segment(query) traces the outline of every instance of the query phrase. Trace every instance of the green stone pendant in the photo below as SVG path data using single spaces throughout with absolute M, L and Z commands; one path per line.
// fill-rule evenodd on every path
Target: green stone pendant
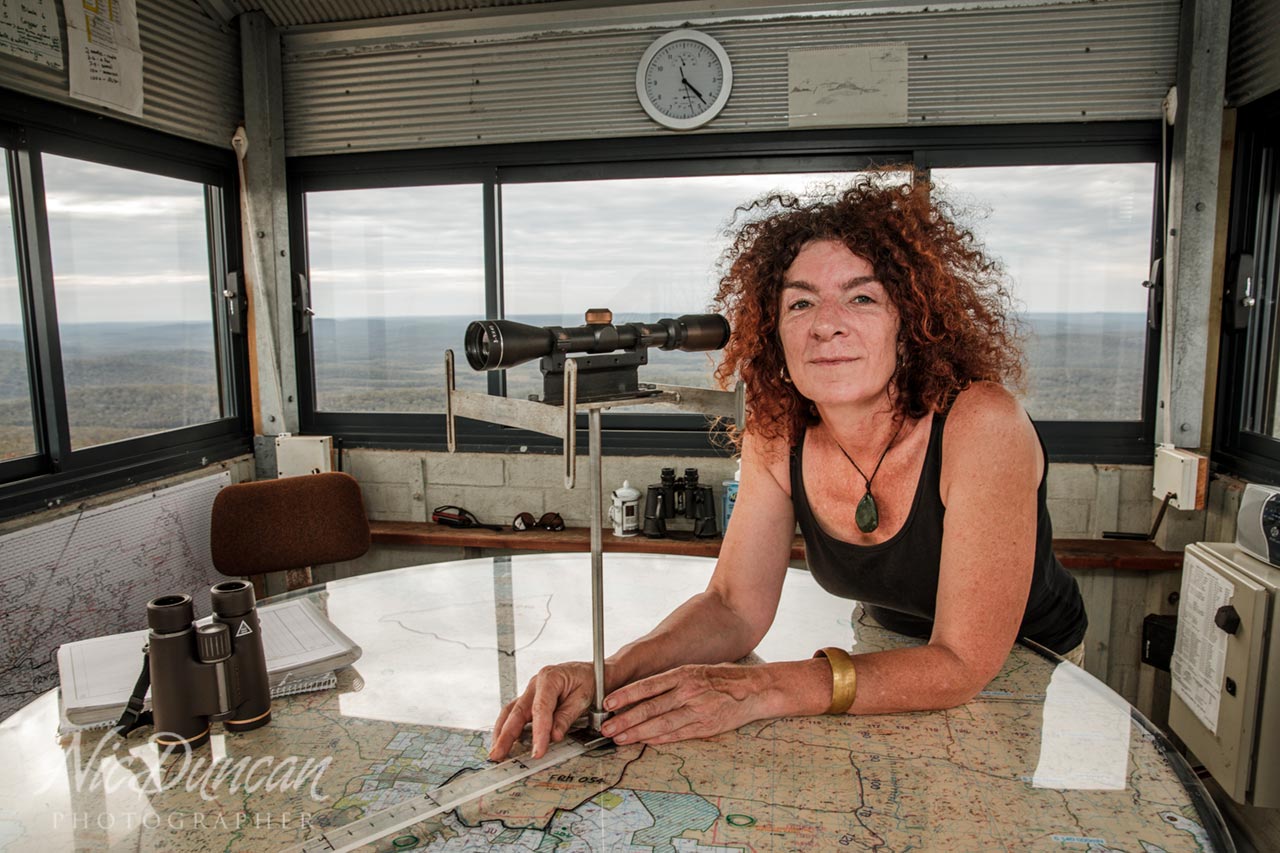
M 864 533 L 870 533 L 878 528 L 878 511 L 876 503 L 869 489 L 856 507 L 855 520 L 858 528 Z

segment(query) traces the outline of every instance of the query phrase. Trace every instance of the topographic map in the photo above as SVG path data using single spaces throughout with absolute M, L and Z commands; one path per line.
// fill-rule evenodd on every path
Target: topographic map
M 714 738 L 660 746 L 607 746 L 586 752 L 372 840 L 362 851 L 505 851 L 509 853 L 717 853 L 756 851 L 1059 851 L 1147 853 L 1212 850 L 1220 828 L 1197 783 L 1117 695 L 1080 670 L 1018 645 L 997 677 L 973 700 L 952 710 L 880 716 L 802 717 L 757 722 Z M 215 733 L 211 747 L 163 763 L 145 737 L 98 739 L 96 732 L 53 744 L 57 697 L 49 693 L 0 726 L 0 744 L 10 769 L 0 768 L 0 850 L 293 851 L 395 807 L 413 803 L 437 788 L 501 769 L 486 760 L 490 721 L 503 700 L 546 662 L 568 659 L 584 644 L 586 555 L 466 561 L 416 574 L 406 569 L 339 582 L 313 597 L 365 651 L 354 669 L 341 672 L 339 688 L 276 701 L 271 725 L 240 735 Z M 859 653 L 916 643 L 884 630 L 819 589 L 806 572 L 790 570 L 774 627 L 756 652 L 764 660 L 793 659 L 841 641 Z M 619 637 L 635 637 L 684 595 L 705 585 L 709 562 L 612 559 L 607 585 L 615 603 L 605 614 Z
M 1134 737 L 1128 745 L 1127 778 L 1121 790 L 1066 790 L 1036 787 L 1034 773 L 1040 752 L 1043 694 L 1023 692 L 1022 669 L 1042 670 L 1046 663 L 1028 650 L 1018 649 L 1004 672 L 981 698 L 948 712 L 857 718 L 792 718 L 750 724 L 730 735 L 674 745 L 611 747 L 596 750 L 387 838 L 365 850 L 506 851 L 513 853 L 648 851 L 656 853 L 728 853 L 734 851 L 1080 850 L 1092 853 L 1200 851 L 1212 848 L 1183 788 L 1169 773 L 1166 759 L 1150 735 Z M 364 765 L 332 769 L 348 781 L 331 807 L 312 814 L 314 829 L 339 825 L 428 791 L 464 771 L 485 767 L 488 733 L 439 729 L 419 732 L 389 731 L 380 756 Z M 372 731 L 358 737 L 368 744 Z
M 0 627 L 0 719 L 59 682 L 54 656 L 61 643 L 142 628 L 146 626 L 146 603 L 157 595 L 174 591 L 192 594 L 201 613 L 209 612 L 208 587 L 222 578 L 212 566 L 209 545 L 209 522 L 213 500 L 220 489 L 231 482 L 228 474 L 221 473 L 140 495 L 107 506 L 80 511 L 37 526 L 0 536 L 0 600 L 3 611 Z

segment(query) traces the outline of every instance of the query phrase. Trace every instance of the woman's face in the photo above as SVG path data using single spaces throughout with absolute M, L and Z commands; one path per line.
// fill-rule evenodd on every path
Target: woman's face
M 819 405 L 867 402 L 883 396 L 896 367 L 899 315 L 869 262 L 834 240 L 817 240 L 804 245 L 784 274 L 779 309 L 779 331 L 789 375 L 800 393 Z

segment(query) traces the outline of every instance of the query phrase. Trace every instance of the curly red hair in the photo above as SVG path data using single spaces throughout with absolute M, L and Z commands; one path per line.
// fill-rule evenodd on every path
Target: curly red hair
M 900 363 L 892 381 L 898 391 L 894 401 L 900 415 L 915 417 L 947 410 L 959 392 L 977 380 L 1019 385 L 1023 377 L 1021 340 L 1001 266 L 987 256 L 971 232 L 956 225 L 949 206 L 935 197 L 933 187 L 925 181 L 889 185 L 885 176 L 872 173 L 820 200 L 805 200 L 789 194 L 771 193 L 736 210 L 744 219 L 730 234 L 732 241 L 722 260 L 723 273 L 713 305 L 729 319 L 733 332 L 715 376 L 724 388 L 740 377 L 747 388 L 746 429 L 766 439 L 795 440 L 806 425 L 818 422 L 816 408 L 782 377 L 785 358 L 777 330 L 783 275 L 804 245 L 815 240 L 835 240 L 869 261 L 898 311 Z M 735 430 L 734 439 L 740 446 L 742 430 Z

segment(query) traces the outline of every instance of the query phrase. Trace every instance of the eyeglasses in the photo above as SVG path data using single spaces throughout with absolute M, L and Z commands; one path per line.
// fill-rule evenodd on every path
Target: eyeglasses
M 542 515 L 539 519 L 535 520 L 532 514 L 527 512 L 521 512 L 513 519 L 512 526 L 514 530 L 521 531 L 531 530 L 536 528 L 551 531 L 561 531 L 565 529 L 565 525 L 561 516 L 555 512 L 548 512 Z
M 431 520 L 435 523 L 456 528 L 483 528 L 501 532 L 504 528 L 500 525 L 492 525 L 481 523 L 474 514 L 463 508 L 452 505 L 445 505 L 434 508 Z

